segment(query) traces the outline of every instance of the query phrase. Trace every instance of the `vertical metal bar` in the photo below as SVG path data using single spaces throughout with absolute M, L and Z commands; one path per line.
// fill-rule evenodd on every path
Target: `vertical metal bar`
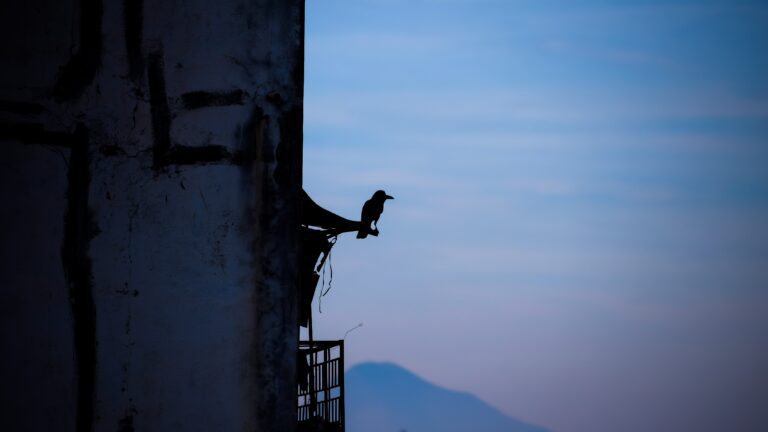
M 340 431 L 343 432 L 345 431 L 345 409 L 344 386 L 344 340 L 339 340 L 339 375 L 340 379 L 339 414 Z
M 324 400 L 327 401 L 330 399 L 330 386 L 328 378 L 328 365 L 329 367 L 328 359 L 330 350 L 326 347 L 323 351 L 324 360 L 321 371 L 323 379 Z
M 316 408 L 316 396 L 315 391 L 316 387 L 315 376 L 315 370 L 316 358 L 314 352 L 315 346 L 313 336 L 313 323 L 312 312 L 310 309 L 309 314 L 308 325 L 309 347 L 309 354 L 310 358 L 309 365 L 309 375 L 308 379 L 309 383 L 309 417 L 311 418 Z

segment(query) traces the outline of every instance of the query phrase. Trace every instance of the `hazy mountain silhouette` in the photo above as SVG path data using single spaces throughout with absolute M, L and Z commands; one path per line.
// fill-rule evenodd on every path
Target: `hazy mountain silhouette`
M 436 386 L 397 365 L 390 363 L 362 363 L 351 368 L 345 373 L 346 389 L 346 417 L 347 431 L 354 432 L 549 432 L 546 429 L 521 422 L 502 413 L 471 394 L 453 391 Z

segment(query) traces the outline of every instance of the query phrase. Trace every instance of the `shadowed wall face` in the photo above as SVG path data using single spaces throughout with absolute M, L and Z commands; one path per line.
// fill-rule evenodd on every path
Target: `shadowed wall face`
M 5 156 L 0 161 L 3 200 L 0 286 L 2 313 L 1 403 L 8 409 L 0 421 L 1 430 L 228 430 L 292 430 L 295 420 L 296 280 L 297 205 L 301 186 L 303 90 L 303 1 L 205 2 L 83 0 L 79 2 L 37 1 L 2 6 L 0 22 L 3 67 L 0 100 L 0 139 Z

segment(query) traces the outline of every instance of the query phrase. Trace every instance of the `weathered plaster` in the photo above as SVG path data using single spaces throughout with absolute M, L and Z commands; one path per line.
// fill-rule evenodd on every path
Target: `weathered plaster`
M 303 1 L 179 1 L 84 0 L 79 2 L 32 0 L 3 9 L 2 38 L 15 38 L 24 49 L 11 47 L 0 52 L 6 67 L 0 87 L 0 143 L 4 150 L 3 196 L 13 211 L 3 210 L 2 237 L 3 376 L 2 401 L 14 408 L 0 420 L 0 429 L 104 431 L 178 430 L 193 431 L 291 431 L 295 421 L 295 352 L 298 340 L 296 293 L 297 208 L 301 189 L 303 69 Z

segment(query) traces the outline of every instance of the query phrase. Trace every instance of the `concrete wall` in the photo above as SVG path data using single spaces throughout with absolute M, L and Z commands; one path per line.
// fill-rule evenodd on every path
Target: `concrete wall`
M 153 0 L 29 0 L 0 6 L 3 69 L 0 90 L 0 186 L 3 202 L 0 218 L 0 405 L 0 431 L 292 431 L 295 415 L 295 352 L 297 345 L 296 273 L 297 207 L 301 183 L 303 71 L 303 1 L 299 0 Z

